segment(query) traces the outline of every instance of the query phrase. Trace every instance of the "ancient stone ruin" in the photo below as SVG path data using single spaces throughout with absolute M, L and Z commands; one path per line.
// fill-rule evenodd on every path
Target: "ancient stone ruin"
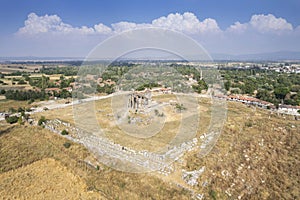
M 151 102 L 151 94 L 150 90 L 146 90 L 145 92 L 135 92 L 129 95 L 128 104 L 128 108 L 136 110 L 143 109 Z

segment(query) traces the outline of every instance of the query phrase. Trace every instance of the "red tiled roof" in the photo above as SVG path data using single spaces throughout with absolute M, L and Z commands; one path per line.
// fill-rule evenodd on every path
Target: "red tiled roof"
M 300 106 L 284 105 L 279 105 L 279 108 L 283 108 L 292 109 L 296 109 L 300 110 Z
M 57 88 L 46 88 L 45 91 L 59 91 L 61 89 Z

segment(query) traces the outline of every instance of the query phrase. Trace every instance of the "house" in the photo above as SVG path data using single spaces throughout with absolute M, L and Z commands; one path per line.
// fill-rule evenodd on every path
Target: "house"
M 70 87 L 73 89 L 77 89 L 81 87 L 81 85 L 77 82 L 72 82 L 71 84 L 70 82 Z
M 280 104 L 278 110 L 279 108 L 279 111 L 290 114 L 299 114 L 298 111 L 299 109 L 300 111 L 300 106 L 296 106 L 288 105 Z
M 72 92 L 72 87 L 65 87 L 67 88 L 62 88 L 64 89 L 68 91 L 68 92 Z
M 273 104 L 272 103 L 261 100 L 260 99 L 257 103 L 257 106 L 265 109 L 272 109 L 272 110 L 276 109 L 276 106 Z
M 172 93 L 172 89 L 169 87 L 167 88 L 154 88 L 150 91 L 153 92 L 157 92 L 165 94 L 171 94 Z
M 228 96 L 227 100 L 232 101 L 242 102 L 243 103 L 249 105 L 253 105 L 266 109 L 276 109 L 276 108 L 273 103 L 268 102 L 252 97 L 243 96 L 235 95 L 232 95 Z
M 60 92 L 60 89 L 58 88 L 46 88 L 45 91 L 46 93 L 50 93 L 52 96 L 55 92 L 58 93 Z

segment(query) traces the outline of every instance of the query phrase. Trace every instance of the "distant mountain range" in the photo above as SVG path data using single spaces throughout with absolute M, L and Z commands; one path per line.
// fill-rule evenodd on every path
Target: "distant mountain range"
M 214 61 L 219 61 L 272 61 L 300 61 L 300 52 L 288 51 L 280 51 L 278 52 L 262 53 L 252 54 L 248 54 L 234 55 L 226 54 L 212 53 L 211 55 Z M 30 56 L 28 57 L 0 57 L 0 62 L 11 61 L 77 61 L 84 60 L 84 58 L 80 57 L 36 57 Z M 173 60 L 168 57 L 169 58 L 165 58 L 161 57 L 158 59 L 158 56 L 153 59 L 155 60 Z M 136 59 L 141 60 L 141 57 Z M 135 58 L 131 58 L 132 61 Z
M 234 55 L 224 54 L 213 54 L 211 55 L 214 60 L 228 60 L 247 61 L 276 61 L 295 60 L 300 61 L 300 52 L 284 51 L 280 51 L 278 52 L 263 53 L 251 54 Z

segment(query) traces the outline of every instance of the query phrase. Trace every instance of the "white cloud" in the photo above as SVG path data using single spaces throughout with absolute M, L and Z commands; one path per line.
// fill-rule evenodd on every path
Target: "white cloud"
M 273 15 L 271 14 L 267 14 L 269 15 L 253 15 L 249 23 L 250 23 L 252 27 L 260 32 L 264 33 L 264 32 L 283 31 L 289 31 L 293 30 L 293 26 L 284 19 L 282 18 L 277 18 Z
M 105 24 L 100 23 L 96 25 L 95 24 L 94 28 L 97 33 L 101 33 L 106 34 L 112 33 L 110 32 L 112 31 L 110 27 L 103 25 Z
M 118 33 L 119 32 L 141 28 L 154 27 L 163 28 L 178 31 L 189 34 L 196 34 L 216 32 L 221 32 L 220 28 L 215 20 L 210 18 L 206 19 L 201 22 L 194 14 L 189 12 L 185 12 L 184 14 L 175 13 L 175 14 L 172 13 L 167 16 L 164 16 L 153 20 L 152 23 L 144 23 L 138 24 L 130 22 L 121 22 L 113 24 L 112 25 L 113 30 Z
M 96 33 L 107 34 L 110 32 L 110 28 L 102 24 L 95 25 L 95 27 L 93 28 L 85 26 L 79 27 L 73 27 L 70 25 L 63 22 L 62 21 L 60 17 L 56 15 L 49 15 L 39 16 L 34 13 L 30 13 L 28 16 L 27 20 L 25 22 L 25 26 L 23 27 L 18 30 L 18 34 L 28 35 L 32 35 L 44 33 L 66 34 L 72 34 L 70 33 L 81 34 L 92 34 Z
M 242 24 L 239 22 L 235 22 L 235 24 L 231 25 L 227 30 L 230 32 L 240 33 L 244 33 L 247 29 L 248 28 L 248 24 Z
M 117 22 L 119 23 L 112 24 L 112 28 L 117 32 L 122 32 L 128 30 L 135 29 L 137 28 L 137 24 L 136 23 L 128 22 Z
M 201 22 L 194 14 L 189 12 L 186 12 L 182 15 L 178 13 L 174 14 L 170 14 L 166 17 L 161 17 L 152 21 L 152 25 L 156 27 L 168 28 L 169 29 L 179 31 L 190 34 L 204 33 L 207 32 L 219 32 L 220 30 L 216 21 L 213 19 L 208 18 Z
M 219 27 L 217 21 L 211 18 L 208 18 L 201 21 L 191 12 L 186 12 L 182 14 L 178 13 L 174 13 L 154 19 L 151 23 L 140 23 L 140 24 L 124 21 L 113 24 L 109 27 L 101 23 L 97 24 L 92 27 L 83 26 L 81 27 L 74 27 L 68 24 L 64 23 L 60 17 L 56 15 L 49 15 L 39 16 L 34 13 L 29 14 L 24 27 L 20 28 L 18 32 L 20 34 L 26 35 L 31 35 L 44 33 L 67 34 L 81 34 L 85 35 L 98 34 L 109 34 L 114 32 L 117 33 L 128 30 L 150 27 L 159 27 L 182 32 L 187 34 L 191 34 L 220 33 L 224 32 Z M 284 32 L 293 30 L 293 26 L 284 19 L 282 18 L 277 18 L 271 14 L 266 15 L 253 15 L 248 23 L 244 23 L 236 22 L 225 31 L 241 34 L 249 30 L 253 30 L 262 33 L 276 33 L 280 34 Z
M 32 55 L 42 52 L 56 52 L 60 49 L 62 55 L 68 51 L 71 56 L 77 49 L 79 56 L 83 52 L 87 52 L 110 35 L 129 30 L 150 27 L 159 27 L 179 31 L 191 36 L 205 47 L 209 52 L 220 52 L 233 54 L 287 50 L 300 51 L 299 46 L 300 26 L 294 28 L 286 19 L 276 17 L 272 14 L 264 15 L 254 15 L 246 22 L 236 22 L 224 30 L 220 29 L 216 20 L 211 18 L 200 20 L 194 13 L 186 12 L 182 14 L 178 13 L 173 13 L 158 18 L 149 23 L 138 23 L 122 21 L 107 26 L 101 23 L 96 24 L 90 27 L 86 26 L 76 27 L 66 23 L 57 15 L 49 15 L 39 16 L 34 13 L 29 14 L 25 21 L 24 26 L 19 29 L 17 33 L 20 37 L 15 37 L 19 40 L 15 44 L 15 49 L 11 48 L 13 53 L 18 49 L 23 52 L 27 52 L 28 44 L 36 48 Z M 31 35 L 35 37 L 23 37 L 21 36 Z M 21 44 L 21 41 L 27 41 L 28 43 Z M 4 50 L 9 48 L 2 47 Z M 23 49 L 19 47 L 23 45 Z M 40 46 L 43 50 L 39 50 Z
M 293 31 L 293 26 L 284 19 L 282 18 L 277 18 L 273 15 L 271 14 L 265 15 L 261 14 L 259 15 L 253 15 L 248 23 L 241 24 L 240 22 L 236 22 L 235 24 L 230 26 L 230 27 L 226 30 L 230 32 L 241 33 L 246 32 L 247 30 L 251 31 L 253 30 L 262 33 L 270 33 L 281 34 L 285 32 L 292 31 Z

